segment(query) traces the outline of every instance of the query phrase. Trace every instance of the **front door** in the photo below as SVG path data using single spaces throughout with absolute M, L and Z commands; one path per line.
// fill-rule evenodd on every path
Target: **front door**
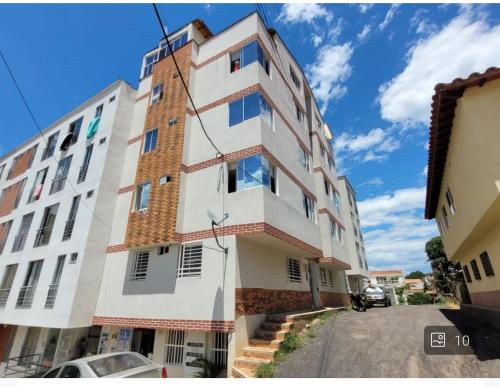
M 42 359 L 42 365 L 43 365 L 49 368 L 52 368 L 54 358 L 57 346 L 60 330 L 56 328 L 50 328 L 49 331 L 44 351 Z
M 26 334 L 23 344 L 21 348 L 19 363 L 22 364 L 30 364 L 35 360 L 33 355 L 37 354 L 36 353 L 37 347 L 41 329 L 40 327 L 29 327 Z
M 319 289 L 318 266 L 317 264 L 313 262 L 309 262 L 308 266 L 309 276 L 310 289 L 311 289 L 313 303 L 313 307 L 316 308 L 321 307 L 321 302 Z

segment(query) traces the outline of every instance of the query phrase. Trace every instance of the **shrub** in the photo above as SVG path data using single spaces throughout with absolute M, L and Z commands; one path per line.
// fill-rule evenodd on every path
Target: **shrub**
M 311 329 L 307 330 L 306 335 L 307 338 L 313 338 L 317 337 L 317 335 L 314 329 L 310 328 Z
M 406 304 L 406 300 L 405 299 L 403 296 L 398 296 L 398 300 L 399 304 Z
M 284 361 L 286 357 L 286 353 L 281 349 L 276 352 L 275 351 L 273 363 L 276 364 L 278 364 Z
M 437 296 L 434 301 L 434 303 L 439 304 L 444 304 L 448 303 L 448 299 L 446 297 L 442 296 Z
M 418 293 L 416 294 L 408 295 L 407 300 L 408 304 L 410 305 L 414 305 L 433 304 L 434 302 L 433 298 L 431 295 L 423 293 Z
M 259 364 L 255 372 L 255 377 L 258 378 L 273 378 L 275 373 L 275 365 L 272 363 L 264 363 L 264 362 Z
M 285 336 L 284 340 L 281 344 L 281 350 L 285 353 L 289 353 L 301 347 L 303 343 L 302 338 L 298 336 L 298 335 L 294 333 L 289 332 L 285 334 Z

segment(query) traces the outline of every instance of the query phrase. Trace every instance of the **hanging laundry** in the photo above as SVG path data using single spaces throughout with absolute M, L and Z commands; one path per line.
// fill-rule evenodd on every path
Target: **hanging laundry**
M 97 131 L 99 126 L 100 118 L 101 117 L 94 117 L 89 124 L 87 131 L 87 139 L 89 139 L 93 137 Z

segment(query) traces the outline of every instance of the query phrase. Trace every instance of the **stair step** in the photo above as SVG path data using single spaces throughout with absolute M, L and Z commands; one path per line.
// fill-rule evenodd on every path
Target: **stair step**
M 254 358 L 262 360 L 268 360 L 272 361 L 274 358 L 274 354 L 276 351 L 275 347 L 274 349 L 273 349 L 261 347 L 245 347 L 243 350 L 243 356 L 250 358 Z
M 254 338 L 249 339 L 249 344 L 253 347 L 261 347 L 266 348 L 279 349 L 279 346 L 282 340 L 277 339 L 271 340 L 269 340 L 261 338 L 254 337 Z
M 255 336 L 258 338 L 262 338 L 270 340 L 277 339 L 284 339 L 284 335 L 288 332 L 284 331 L 270 331 L 259 329 L 255 332 Z
M 282 323 L 286 323 L 287 321 L 287 319 L 285 315 L 284 315 L 278 314 L 280 315 L 266 315 L 265 321 L 268 322 Z
M 235 378 L 253 378 L 255 374 L 255 371 L 251 369 L 245 368 L 240 368 L 232 366 L 232 376 Z
M 262 363 L 266 363 L 270 362 L 270 360 L 258 359 L 247 357 L 241 356 L 243 357 L 239 357 L 234 360 L 234 366 L 237 368 L 244 368 L 254 370 Z
M 293 324 L 291 323 L 273 322 L 265 321 L 261 323 L 260 327 L 262 330 L 275 331 L 280 331 L 282 330 L 289 331 Z

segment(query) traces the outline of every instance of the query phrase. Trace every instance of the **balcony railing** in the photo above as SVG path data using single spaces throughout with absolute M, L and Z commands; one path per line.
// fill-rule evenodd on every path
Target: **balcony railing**
M 49 243 L 52 231 L 53 226 L 45 226 L 47 227 L 43 227 L 38 230 L 36 235 L 34 247 L 38 247 L 41 246 L 46 245 Z
M 20 290 L 16 305 L 17 308 L 30 308 L 33 300 L 36 289 L 36 286 L 24 286 L 20 288 Z
M 26 233 L 28 232 L 17 235 L 14 239 L 14 241 L 12 251 L 13 252 L 21 251 L 24 247 L 25 243 L 28 233 Z
M 11 289 L 10 288 L 6 288 L 4 289 L 0 289 L 0 308 L 5 308 L 9 294 Z
M 64 230 L 62 241 L 63 241 L 67 240 L 71 238 L 75 222 L 75 219 L 70 219 L 66 222 Z
M 54 307 L 56 297 L 57 296 L 58 288 L 59 284 L 50 284 L 49 287 L 45 304 L 45 308 L 49 309 Z
M 89 166 L 90 165 L 84 165 L 81 167 L 80 168 L 78 176 L 77 183 L 80 183 L 85 181 Z
M 55 150 L 55 144 L 54 146 L 46 147 L 43 152 L 42 157 L 42 161 L 53 155 Z
M 67 177 L 67 175 L 62 175 L 53 179 L 52 182 L 50 192 L 50 194 L 52 194 L 60 191 L 64 188 Z

